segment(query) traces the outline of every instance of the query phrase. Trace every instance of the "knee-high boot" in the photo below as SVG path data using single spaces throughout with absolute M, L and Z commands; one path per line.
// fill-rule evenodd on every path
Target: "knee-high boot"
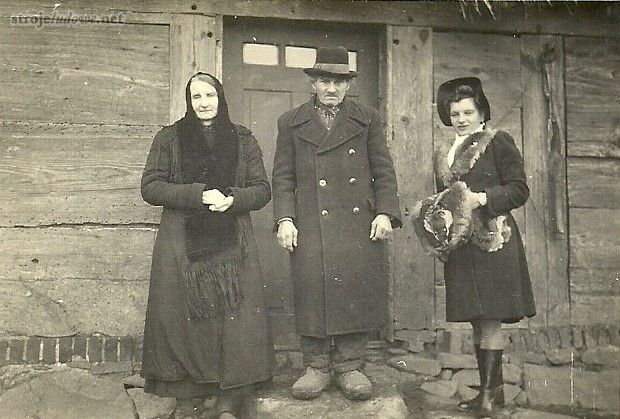
M 480 410 L 483 417 L 492 415 L 496 407 L 505 405 L 503 389 L 502 354 L 504 350 L 488 350 L 482 349 L 485 367 L 485 384 L 481 388 L 481 393 Z
M 478 369 L 480 380 L 480 390 L 478 395 L 474 398 L 470 400 L 464 401 L 459 404 L 460 408 L 468 410 L 475 410 L 479 409 L 482 397 L 482 388 L 484 387 L 485 383 L 486 376 L 485 371 L 485 364 L 483 356 L 483 351 L 480 347 L 480 345 L 475 344 L 474 348 L 477 361 Z

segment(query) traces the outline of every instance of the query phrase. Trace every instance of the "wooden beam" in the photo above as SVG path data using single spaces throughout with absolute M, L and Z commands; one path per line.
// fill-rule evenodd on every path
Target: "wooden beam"
M 112 25 L 44 26 L 40 28 L 6 25 L 0 25 L 0 54 L 3 58 L 4 71 L 0 72 L 0 118 L 5 121 L 65 122 L 69 123 L 158 125 L 164 124 L 168 113 L 168 88 L 169 44 L 167 27 L 131 25 Z
M 0 330 L 4 335 L 27 334 L 47 334 L 53 336 L 59 333 L 63 335 L 76 333 L 81 334 L 101 333 L 110 336 L 140 336 L 144 330 L 144 320 L 148 295 L 149 281 L 128 281 L 122 282 L 106 280 L 65 278 L 61 280 L 49 281 L 10 281 L 0 280 L 0 294 L 3 298 L 2 315 L 0 322 Z M 15 292 L 21 292 L 19 296 L 15 297 Z
M 222 31 L 222 17 L 212 17 L 197 15 L 184 15 L 176 14 L 171 17 L 170 34 L 170 124 L 184 115 L 186 109 L 185 96 L 185 87 L 190 77 L 200 71 L 211 74 L 221 79 L 222 67 L 221 59 Z
M 434 308 L 433 309 L 434 289 L 433 283 L 434 271 L 433 259 L 425 255 L 413 230 L 410 218 L 410 211 L 416 201 L 434 193 L 432 158 L 433 146 L 432 142 L 433 52 L 433 35 L 431 29 L 395 26 L 387 28 L 388 96 L 387 102 L 389 126 L 389 146 L 395 163 L 404 225 L 402 231 L 397 231 L 391 246 L 394 281 L 393 292 L 393 303 L 394 317 L 397 327 L 413 330 L 432 327 Z
M 0 228 L 0 241 L 4 250 L 0 254 L 0 280 L 34 280 L 83 279 L 121 281 L 146 281 L 149 277 L 151 258 L 156 232 L 156 228 L 64 227 L 52 227 L 48 228 Z
M 586 158 L 569 157 L 568 162 L 568 184 L 569 202 L 571 207 L 592 208 L 608 208 L 613 209 L 620 208 L 620 175 L 620 159 Z
M 620 237 L 617 233 L 620 229 L 620 209 L 613 209 L 571 208 L 570 213 L 571 224 L 570 239 L 571 260 L 570 264 L 571 268 L 600 269 L 611 269 L 620 270 Z
M 526 226 L 525 243 L 526 251 L 538 314 L 530 323 L 538 325 L 563 325 L 569 322 L 568 262 L 565 171 L 563 122 L 564 114 L 563 67 L 563 56 L 562 39 L 550 36 L 523 36 L 521 40 L 521 69 L 523 112 L 524 163 L 530 189 L 530 197 L 526 205 L 525 222 Z M 547 116 L 549 112 L 543 91 L 543 81 L 544 71 L 542 57 L 546 50 L 550 54 L 552 48 L 554 52 L 554 59 L 549 69 L 550 79 L 549 89 L 555 97 L 555 115 L 558 119 L 559 131 L 554 137 L 547 130 Z
M 620 101 L 620 84 L 618 80 L 618 70 L 620 66 L 620 52 L 617 47 L 619 39 L 605 38 L 596 40 L 581 38 L 566 38 L 566 84 L 568 152 L 570 156 L 614 157 L 620 159 Z
M 0 6 L 0 15 L 5 17 L 26 12 L 65 13 L 72 11 L 76 13 L 99 14 L 111 11 L 144 14 L 190 14 L 264 17 L 286 19 L 370 23 L 427 27 L 443 31 L 448 30 L 474 32 L 488 32 L 518 34 L 548 34 L 619 37 L 617 29 L 620 13 L 620 5 L 609 2 L 594 3 L 589 2 L 492 2 L 493 16 L 487 7 L 479 3 L 478 12 L 473 2 L 419 2 L 397 1 L 392 2 L 358 1 L 258 0 L 254 1 L 236 0 L 174 0 L 169 2 L 137 0 L 110 0 L 99 4 L 85 0 L 68 0 L 55 7 L 56 2 L 51 0 L 6 0 Z M 465 18 L 461 11 L 465 7 Z
M 140 180 L 148 151 L 154 135 L 160 126 L 21 123 L 0 122 L 0 145 L 5 152 L 0 157 L 0 183 L 4 185 L 3 198 L 0 202 L 0 226 L 40 226 L 60 224 L 129 224 L 158 223 L 161 210 L 144 202 L 140 195 Z

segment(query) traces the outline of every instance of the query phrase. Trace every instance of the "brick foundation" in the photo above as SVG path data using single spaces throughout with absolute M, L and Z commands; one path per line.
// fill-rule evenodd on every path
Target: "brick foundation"
M 45 364 L 64 363 L 78 360 L 90 363 L 109 362 L 131 362 L 138 365 L 142 360 L 142 336 L 126 336 L 118 337 L 93 334 L 62 337 L 0 337 L 0 366 L 12 364 Z M 546 327 L 523 329 L 505 329 L 506 345 L 505 352 L 532 352 L 543 353 L 550 349 L 571 348 L 583 350 L 610 344 L 620 346 L 620 329 L 614 325 L 595 324 L 586 326 Z M 435 331 L 421 331 L 424 335 L 424 347 L 437 352 L 472 353 L 471 330 L 454 329 L 439 329 Z M 396 341 L 395 344 L 407 347 L 407 342 Z

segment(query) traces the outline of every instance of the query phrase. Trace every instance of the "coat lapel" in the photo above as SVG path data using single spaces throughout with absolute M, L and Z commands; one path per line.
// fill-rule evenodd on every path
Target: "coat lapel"
M 296 115 L 292 120 L 290 125 L 292 130 L 299 138 L 316 146 L 319 147 L 323 139 L 327 133 L 327 130 L 320 121 L 314 106 L 313 99 L 301 105 Z
M 344 143 L 350 139 L 361 133 L 370 122 L 362 113 L 360 109 L 352 101 L 345 99 L 342 104 L 342 107 L 335 120 L 333 126 L 320 146 L 317 153 L 323 153 L 333 149 Z

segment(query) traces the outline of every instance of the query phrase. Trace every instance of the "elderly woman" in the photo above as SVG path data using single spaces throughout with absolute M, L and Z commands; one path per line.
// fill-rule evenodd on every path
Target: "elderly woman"
M 265 287 L 260 272 L 249 211 L 261 209 L 270 201 L 271 193 L 259 146 L 249 130 L 230 121 L 222 85 L 211 74 L 199 73 L 190 78 L 186 87 L 186 113 L 184 117 L 156 133 L 142 177 L 141 190 L 145 202 L 163 207 L 160 225 L 154 247 L 144 337 L 142 375 L 145 379 L 145 391 L 163 397 L 177 398 L 176 417 L 198 417 L 201 403 L 207 396 L 218 394 L 216 409 L 219 417 L 236 417 L 242 409 L 253 384 L 270 379 L 273 354 L 264 297 Z
M 457 224 L 470 225 L 470 237 L 443 254 L 446 289 L 446 319 L 452 322 L 470 322 L 473 327 L 473 339 L 481 383 L 481 391 L 475 399 L 461 404 L 463 408 L 480 411 L 484 415 L 491 415 L 495 407 L 504 404 L 502 368 L 502 356 L 504 341 L 501 330 L 501 323 L 512 323 L 535 314 L 533 295 L 523 246 L 519 231 L 510 211 L 524 205 L 529 195 L 523 161 L 512 137 L 507 132 L 491 130 L 485 123 L 490 120 L 490 106 L 483 92 L 480 80 L 472 76 L 447 81 L 438 88 L 437 107 L 441 121 L 447 126 L 453 126 L 454 136 L 438 148 L 435 157 L 435 169 L 438 189 L 452 192 L 458 197 L 456 209 L 471 208 L 471 219 L 466 215 L 454 216 L 454 231 L 458 230 Z

